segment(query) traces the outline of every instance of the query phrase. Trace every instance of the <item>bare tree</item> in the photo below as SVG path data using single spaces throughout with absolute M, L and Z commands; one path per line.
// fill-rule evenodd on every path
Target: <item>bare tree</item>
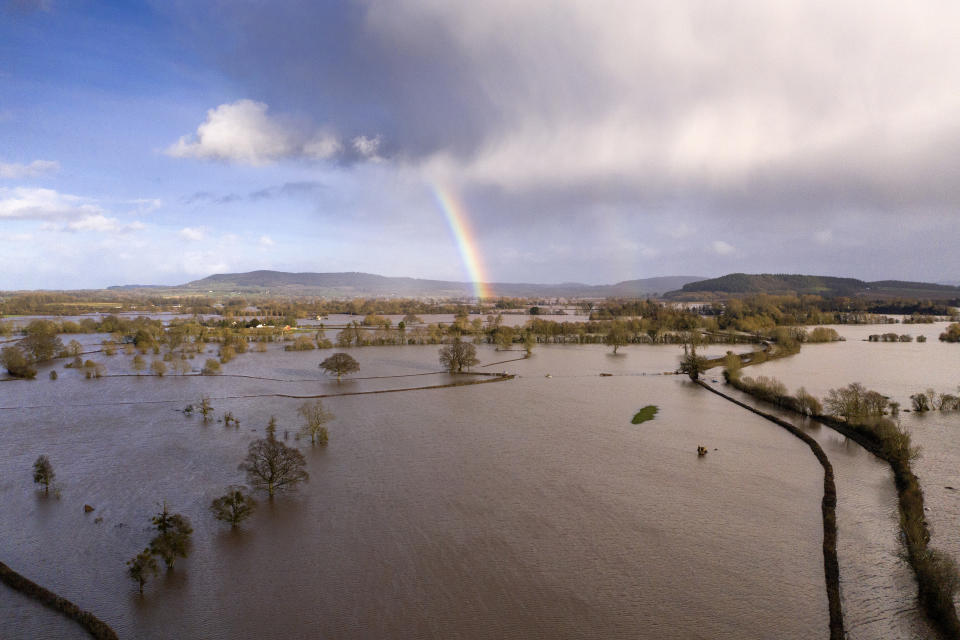
M 441 365 L 450 372 L 462 372 L 464 368 L 468 369 L 480 362 L 476 355 L 476 349 L 474 345 L 460 340 L 460 338 L 456 338 L 453 343 L 445 346 L 440 349 L 439 358 Z
M 311 438 L 311 444 L 319 443 L 322 446 L 326 446 L 329 438 L 326 423 L 332 420 L 334 416 L 324 409 L 322 402 L 319 399 L 313 402 L 306 402 L 299 407 L 298 411 L 304 419 L 304 425 L 300 433 Z
M 43 485 L 45 494 L 49 495 L 49 487 L 56 476 L 51 463 L 46 455 L 40 455 L 33 465 L 33 479 L 36 484 Z
M 247 456 L 238 468 L 247 474 L 249 484 L 256 489 L 266 490 L 271 498 L 276 492 L 292 490 L 301 482 L 309 479 L 309 475 L 305 469 L 306 462 L 301 452 L 295 448 L 288 447 L 275 438 L 275 420 L 271 419 L 271 424 L 267 430 L 267 437 L 250 442 Z
M 339 383 L 342 376 L 355 372 L 359 370 L 359 364 L 350 354 L 339 352 L 332 355 L 320 363 L 319 367 L 329 374 L 336 374 Z
M 254 512 L 257 504 L 255 499 L 245 492 L 247 487 L 239 486 L 230 486 L 225 494 L 213 500 L 211 504 L 210 509 L 216 519 L 230 524 L 232 528 L 236 528 Z

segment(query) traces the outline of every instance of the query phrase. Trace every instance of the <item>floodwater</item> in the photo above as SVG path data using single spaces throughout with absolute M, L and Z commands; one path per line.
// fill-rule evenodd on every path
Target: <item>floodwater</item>
M 932 388 L 936 391 L 957 394 L 960 383 L 960 345 L 939 342 L 938 337 L 949 323 L 908 325 L 834 326 L 848 341 L 826 345 L 806 345 L 798 355 L 749 368 L 748 375 L 765 375 L 779 378 L 794 392 L 801 384 L 820 398 L 830 390 L 854 382 L 859 382 L 901 403 L 904 409 L 910 408 L 910 395 Z M 912 464 L 923 488 L 932 534 L 932 545 L 960 558 L 960 487 L 960 412 L 933 412 L 923 413 L 901 412 L 901 424 L 911 433 L 913 444 L 921 446 L 921 457 Z M 927 343 L 875 343 L 864 341 L 868 335 L 888 331 L 927 336 Z
M 806 446 L 783 430 L 675 376 L 654 375 L 677 367 L 677 347 L 628 347 L 615 357 L 600 345 L 541 347 L 531 359 L 506 362 L 522 354 L 480 347 L 481 370 L 520 373 L 514 380 L 471 386 L 325 398 L 325 406 L 335 414 L 326 450 L 294 439 L 299 401 L 276 394 L 323 394 L 424 386 L 450 379 L 437 371 L 437 347 L 368 347 L 351 351 L 362 367 L 355 379 L 340 383 L 317 374 L 325 351 L 289 352 L 272 343 L 269 352 L 240 354 L 219 376 L 128 376 L 130 356 L 100 356 L 112 377 L 89 381 L 57 364 L 61 378 L 0 383 L 0 555 L 8 565 L 100 616 L 124 638 L 416 637 L 421 638 L 825 638 L 828 620 L 821 550 L 822 469 Z M 267 501 L 237 533 L 211 518 L 206 508 L 225 486 L 244 481 L 236 467 L 271 415 L 307 457 L 310 481 L 293 494 Z M 193 553 L 147 585 L 143 598 L 124 574 L 124 562 L 148 544 L 149 519 L 163 501 L 191 518 L 195 529 Z M 4 589 L 0 593 L 3 638 L 70 637 L 77 635 L 61 618 Z M 32 487 L 30 466 L 39 453 L 48 455 L 56 469 L 60 497 L 45 498 Z M 218 416 L 229 410 L 242 421 L 238 429 L 186 416 L 178 409 L 209 394 Z M 647 403 L 660 406 L 654 421 L 630 425 L 632 414 Z M 885 486 L 866 487 L 868 500 L 890 498 Z M 868 597 L 852 584 L 846 598 Z M 700 444 L 711 450 L 703 459 L 695 454 Z

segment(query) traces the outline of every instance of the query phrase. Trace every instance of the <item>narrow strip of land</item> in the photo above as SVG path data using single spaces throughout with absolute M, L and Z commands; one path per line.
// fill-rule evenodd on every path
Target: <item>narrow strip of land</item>
M 315 394 L 299 395 L 275 393 L 219 396 L 211 396 L 213 400 L 259 398 L 266 398 L 270 397 L 300 399 L 315 399 L 345 396 L 367 395 L 432 390 L 505 381 L 514 379 L 514 374 L 485 373 L 471 372 L 457 375 L 477 376 L 485 379 L 463 381 L 417 387 L 322 394 Z M 65 404 L 65 403 L 0 407 L 0 411 L 5 410 L 14 410 L 48 408 L 68 406 L 79 408 L 84 407 L 115 406 L 178 403 L 182 400 L 157 400 L 123 401 L 75 404 Z
M 824 494 L 822 500 L 823 540 L 822 547 L 823 551 L 826 589 L 828 596 L 830 640 L 841 640 L 845 637 L 839 585 L 839 564 L 837 552 L 837 534 L 836 513 L 837 495 L 832 465 L 820 445 L 811 437 L 795 426 L 788 422 L 735 399 L 710 386 L 701 380 L 696 380 L 697 384 L 715 394 L 782 427 L 807 444 L 817 458 L 824 470 Z
M 77 622 L 94 638 L 98 640 L 118 640 L 116 633 L 105 623 L 88 611 L 82 609 L 72 602 L 35 583 L 12 569 L 0 561 L 0 581 L 31 598 Z

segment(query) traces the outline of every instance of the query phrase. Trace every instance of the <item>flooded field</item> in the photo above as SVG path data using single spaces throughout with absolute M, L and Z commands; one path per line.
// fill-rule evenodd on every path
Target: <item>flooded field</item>
M 60 366 L 61 379 L 0 383 L 0 444 L 7 453 L 0 463 L 0 532 L 5 563 L 99 615 L 124 638 L 446 637 L 805 638 L 826 636 L 827 614 L 820 540 L 821 469 L 805 445 L 773 425 L 673 376 L 651 375 L 676 368 L 677 347 L 637 347 L 613 357 L 601 346 L 538 348 L 533 358 L 478 368 L 519 373 L 515 380 L 476 386 L 326 398 L 323 402 L 335 415 L 326 450 L 295 441 L 299 400 L 277 394 L 381 390 L 391 385 L 422 386 L 450 378 L 437 370 L 437 347 L 372 347 L 352 351 L 362 367 L 356 379 L 340 383 L 317 374 L 322 352 L 285 352 L 273 344 L 268 353 L 246 353 L 224 367 L 225 376 L 120 377 L 89 380 Z M 207 506 L 227 485 L 244 481 L 236 466 L 272 414 L 307 457 L 310 482 L 294 494 L 266 501 L 238 533 L 209 516 Z M 124 574 L 124 563 L 150 540 L 149 521 L 163 499 L 194 522 L 194 550 L 189 558 L 148 584 L 143 598 Z M 5 593 L 0 602 L 5 638 L 60 637 L 67 626 L 57 615 Z M 29 467 L 40 452 L 50 456 L 61 484 L 60 498 L 44 499 L 32 486 Z M 242 421 L 239 430 L 185 416 L 178 409 L 210 394 L 218 417 L 230 410 Z M 481 364 L 511 360 L 522 353 L 480 348 Z M 661 407 L 655 420 L 631 426 L 633 412 L 649 403 Z M 104 357 L 109 375 L 122 373 L 130 357 Z M 695 454 L 700 443 L 712 449 L 704 459 Z
M 782 380 L 792 392 L 802 384 L 813 394 L 823 397 L 831 389 L 853 382 L 859 382 L 901 403 L 904 409 L 910 408 L 910 395 L 932 388 L 939 392 L 957 393 L 960 382 L 960 345 L 939 342 L 938 338 L 948 323 L 910 325 L 834 326 L 847 342 L 824 345 L 805 345 L 798 355 L 747 369 L 746 375 L 768 375 Z M 922 447 L 921 457 L 912 465 L 923 487 L 932 535 L 932 545 L 960 559 L 960 491 L 948 487 L 960 487 L 960 412 L 901 412 L 902 426 L 911 432 L 913 443 Z M 927 336 L 927 343 L 876 343 L 864 341 L 868 335 L 887 331 Z

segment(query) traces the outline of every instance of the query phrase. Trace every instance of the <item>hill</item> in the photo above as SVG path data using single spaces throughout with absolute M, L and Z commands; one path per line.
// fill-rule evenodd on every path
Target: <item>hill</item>
M 791 274 L 755 274 L 735 273 L 720 277 L 684 284 L 680 290 L 668 292 L 667 297 L 678 299 L 705 294 L 745 295 L 750 294 L 810 294 L 826 296 L 835 296 L 883 298 L 905 298 L 943 300 L 960 298 L 960 287 L 940 284 L 892 280 L 886 280 L 870 282 L 852 278 Z
M 213 294 L 236 293 L 250 295 L 306 296 L 343 298 L 356 297 L 406 297 L 461 298 L 475 295 L 473 283 L 398 277 L 390 277 L 360 272 L 300 273 L 261 270 L 242 273 L 216 274 L 178 286 L 166 287 L 151 287 L 152 291 L 161 288 L 172 294 Z M 579 283 L 546 284 L 526 283 L 486 283 L 487 288 L 494 296 L 515 297 L 557 297 L 576 298 L 641 297 L 664 293 L 701 278 L 697 276 L 668 276 L 624 281 L 609 285 L 591 285 Z M 127 285 L 109 288 L 113 290 L 133 290 L 137 287 Z

